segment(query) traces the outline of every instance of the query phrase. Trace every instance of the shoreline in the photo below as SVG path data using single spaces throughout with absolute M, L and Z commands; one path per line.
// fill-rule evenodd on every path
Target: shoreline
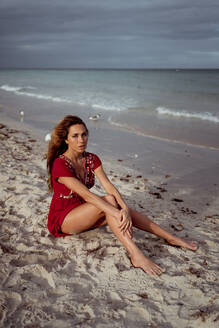
M 85 112 L 81 116 L 87 124 L 90 134 L 88 151 L 94 152 L 101 156 L 107 164 L 112 162 L 114 166 L 118 164 L 128 169 L 136 171 L 136 176 L 140 175 L 156 184 L 163 184 L 168 188 L 168 192 L 172 194 L 172 198 L 183 196 L 188 203 L 188 206 L 195 204 L 196 209 L 202 212 L 206 210 L 206 204 L 215 202 L 218 196 L 219 190 L 219 178 L 218 174 L 219 166 L 219 150 L 166 140 L 149 136 L 140 136 L 130 131 L 117 129 L 107 125 L 104 121 L 93 122 L 85 118 Z M 55 112 L 51 118 L 50 125 L 51 129 L 40 129 L 32 123 L 31 115 L 27 124 L 25 116 L 23 122 L 20 122 L 19 111 L 14 108 L 19 108 L 19 102 L 15 107 L 15 103 L 19 98 L 22 104 L 22 100 L 18 97 L 14 97 L 8 106 L 0 103 L 0 117 L 2 123 L 7 122 L 19 130 L 24 130 L 30 133 L 41 142 L 43 151 L 47 152 L 47 144 L 44 139 L 46 134 L 51 131 L 54 125 L 62 116 L 55 121 Z M 33 105 L 33 112 L 37 106 L 51 107 L 50 101 L 45 103 L 40 100 Z M 26 99 L 25 106 L 27 107 L 31 105 L 31 99 Z M 77 112 L 77 108 L 75 115 L 81 115 Z M 8 111 L 11 113 L 9 118 Z M 67 107 L 65 110 L 67 115 Z M 219 212 L 219 205 L 217 208 Z
M 84 121 L 92 126 L 101 126 L 107 129 L 123 131 L 140 137 L 151 138 L 163 142 L 167 142 L 179 144 L 186 147 L 194 147 L 212 150 L 219 150 L 217 127 L 218 124 L 214 122 L 199 120 L 196 119 L 189 121 L 187 119 L 178 121 L 178 117 L 172 117 L 168 115 L 155 115 L 152 109 L 154 105 L 147 105 L 147 115 L 140 108 L 129 108 L 117 111 L 100 109 L 102 107 L 95 108 L 95 106 L 77 103 L 61 101 L 53 101 L 50 99 L 43 99 L 32 96 L 19 95 L 0 89 L 1 103 L 2 108 L 8 107 L 10 113 L 15 120 L 19 118 L 18 109 L 25 109 L 25 121 L 27 118 L 29 124 L 33 126 L 37 129 L 45 132 L 50 130 L 57 121 L 74 110 L 75 114 L 81 116 Z M 89 116 L 102 114 L 99 121 L 89 121 Z M 42 122 L 38 117 L 42 115 L 44 119 Z M 63 114 L 60 110 L 60 105 L 63 109 Z M 139 119 L 135 122 L 137 115 Z
M 127 167 L 125 159 L 103 157 L 103 163 L 106 171 L 112 181 L 119 189 L 130 206 L 145 212 L 157 223 L 179 237 L 196 240 L 200 246 L 196 253 L 167 245 L 164 241 L 150 234 L 134 230 L 134 237 L 141 250 L 156 263 L 166 268 L 166 272 L 159 278 L 153 278 L 145 274 L 140 270 L 132 268 L 125 250 L 107 227 L 64 238 L 56 238 L 50 235 L 46 227 L 48 208 L 51 198 L 47 191 L 46 180 L 45 161 L 42 157 L 46 144 L 37 138 L 34 131 L 27 131 L 23 125 L 10 119 L 0 113 L 1 123 L 8 126 L 0 126 L 1 171 L 0 182 L 1 199 L 0 204 L 1 217 L 0 244 L 1 263 L 0 270 L 1 285 L 0 292 L 1 312 L 0 321 L 3 326 L 30 327 L 35 324 L 41 327 L 125 327 L 146 327 L 171 327 L 215 328 L 219 322 L 218 310 L 219 302 L 216 294 L 218 279 L 217 263 L 218 243 L 215 233 L 219 210 L 218 193 L 212 196 L 206 188 L 205 193 L 209 205 L 203 204 L 203 199 L 194 194 L 191 201 L 187 197 L 185 185 L 178 183 L 178 194 L 174 190 L 177 186 L 177 178 L 169 165 L 168 173 L 159 175 L 142 173 L 137 167 Z M 159 151 L 159 146 L 149 142 L 148 149 L 154 149 L 148 154 L 154 155 L 153 151 Z M 196 156 L 194 161 L 202 157 L 203 152 L 193 154 L 189 156 Z M 97 183 L 94 192 L 100 193 L 100 188 Z M 173 191 L 169 180 L 175 180 Z M 181 154 L 179 150 L 172 158 L 179 156 L 178 162 Z M 171 153 L 171 147 L 167 148 L 165 153 Z M 91 148 L 96 148 L 92 139 Z M 204 175 L 198 172 L 197 179 Z M 194 167 L 190 174 L 195 174 Z M 206 180 L 203 185 L 208 186 Z

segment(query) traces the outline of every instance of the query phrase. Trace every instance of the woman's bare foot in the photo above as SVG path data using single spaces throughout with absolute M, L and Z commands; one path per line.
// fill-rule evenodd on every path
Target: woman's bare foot
M 177 236 L 173 236 L 169 239 L 166 239 L 167 243 L 173 246 L 177 246 L 189 249 L 189 250 L 196 251 L 198 247 L 196 242 L 192 241 L 185 241 L 180 238 L 176 237 Z
M 144 272 L 149 274 L 150 275 L 154 275 L 158 276 L 162 274 L 165 270 L 148 259 L 140 252 L 136 256 L 136 254 L 132 257 L 131 258 L 131 262 L 134 267 L 142 269 Z

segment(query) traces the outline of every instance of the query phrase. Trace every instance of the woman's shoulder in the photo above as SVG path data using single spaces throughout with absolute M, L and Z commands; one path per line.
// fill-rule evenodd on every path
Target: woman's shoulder
M 70 177 L 75 175 L 75 171 L 73 166 L 71 162 L 67 157 L 61 155 L 55 159 L 53 164 L 52 171 L 53 175 L 58 177 L 59 176 L 70 176 Z
M 56 158 L 55 159 L 53 163 L 53 167 L 55 165 L 61 165 L 59 164 L 63 165 L 61 164 L 65 163 L 65 159 L 64 156 L 60 155 L 62 156 L 60 156 Z
M 54 161 L 54 163 L 57 162 L 62 162 L 64 160 L 64 156 L 60 155 L 61 156 L 56 157 Z
M 63 155 L 61 155 L 55 159 L 53 163 L 53 169 L 56 168 L 60 168 L 65 167 L 72 168 L 72 164 L 70 160 Z
M 90 152 L 86 152 L 85 154 L 86 162 L 89 166 L 92 166 L 90 167 L 94 170 L 102 164 L 102 163 L 98 155 Z
M 93 160 L 99 159 L 100 161 L 100 157 L 96 154 L 91 152 L 88 152 L 86 150 L 85 154 L 85 158 L 87 158 Z

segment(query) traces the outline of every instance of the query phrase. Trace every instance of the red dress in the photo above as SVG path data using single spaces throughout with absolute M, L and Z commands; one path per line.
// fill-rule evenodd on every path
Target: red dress
M 48 216 L 48 222 L 47 226 L 51 234 L 57 237 L 62 237 L 70 234 L 61 232 L 61 226 L 63 221 L 65 217 L 72 209 L 85 203 L 85 200 L 75 192 L 73 192 L 64 185 L 58 182 L 58 177 L 73 177 L 79 179 L 76 174 L 75 170 L 71 162 L 68 158 L 61 154 L 59 157 L 55 159 L 53 164 L 52 171 L 52 175 L 53 195 Z M 102 164 L 98 156 L 92 153 L 85 152 L 84 179 L 83 183 L 89 188 L 94 187 L 95 179 L 94 170 Z

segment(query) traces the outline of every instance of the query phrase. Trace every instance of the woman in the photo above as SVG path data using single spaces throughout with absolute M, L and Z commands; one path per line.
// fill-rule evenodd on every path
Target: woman
M 48 150 L 47 158 L 48 180 L 49 189 L 53 191 L 53 196 L 48 217 L 48 228 L 51 234 L 57 237 L 69 235 L 85 231 L 108 224 L 112 231 L 129 252 L 132 266 L 143 269 L 146 273 L 153 275 L 160 275 L 165 270 L 151 261 L 143 255 L 132 239 L 132 227 L 147 231 L 165 239 L 169 244 L 184 247 L 194 251 L 198 248 L 194 242 L 185 241 L 172 235 L 154 223 L 146 216 L 128 207 L 119 192 L 109 180 L 103 169 L 101 162 L 97 155 L 85 151 L 88 143 L 88 130 L 85 124 L 79 117 L 68 115 L 61 121 L 54 128 Z M 88 190 L 94 185 L 95 176 L 97 177 L 106 193 L 104 197 L 99 196 Z

